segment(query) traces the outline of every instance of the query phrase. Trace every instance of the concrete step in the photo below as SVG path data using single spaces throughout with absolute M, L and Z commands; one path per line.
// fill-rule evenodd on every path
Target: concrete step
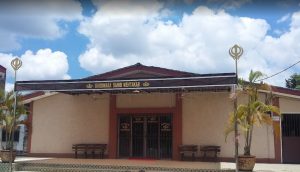
M 208 169 L 197 169 L 181 168 L 177 168 L 155 167 L 147 167 L 131 166 L 127 166 L 105 165 L 96 165 L 74 164 L 51 164 L 31 163 L 19 163 L 16 171 L 27 171 L 34 172 L 32 171 L 43 172 L 234 172 L 234 170 L 230 170 Z

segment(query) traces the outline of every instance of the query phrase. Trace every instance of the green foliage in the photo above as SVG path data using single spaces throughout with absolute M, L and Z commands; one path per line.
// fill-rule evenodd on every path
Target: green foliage
M 300 89 L 300 74 L 294 73 L 296 74 L 291 75 L 290 78 L 285 80 L 286 82 L 286 86 L 287 88 L 296 89 Z
M 15 119 L 14 116 L 14 102 L 15 100 L 14 93 L 13 91 L 5 93 L 6 92 L 1 91 L 0 94 L 0 127 L 6 131 L 6 140 L 7 140 L 11 141 L 12 137 L 12 134 L 17 127 L 22 124 L 26 124 L 26 121 L 22 120 L 20 120 L 21 115 L 26 115 L 26 111 L 24 105 L 20 103 L 21 101 L 21 96 L 19 95 L 17 95 L 17 103 L 18 101 L 16 108 Z M 9 149 L 12 144 L 6 144 L 6 148 L 4 149 Z
M 248 101 L 246 104 L 240 104 L 237 108 L 237 123 L 240 131 L 245 137 L 244 155 L 251 155 L 250 149 L 251 151 L 252 135 L 255 124 L 256 126 L 267 125 L 272 125 L 272 118 L 270 115 L 271 112 L 278 114 L 280 114 L 279 110 L 276 106 L 268 105 L 269 99 L 271 99 L 271 88 L 266 84 L 262 84 L 255 83 L 264 75 L 258 71 L 251 71 L 249 75 L 248 82 L 242 81 L 244 80 L 239 80 L 239 87 L 241 87 L 241 91 L 233 94 L 237 94 L 231 97 L 236 98 L 241 94 L 247 95 Z M 229 121 L 225 131 L 226 138 L 230 133 L 234 131 L 234 113 L 231 113 L 229 117 Z M 265 90 L 270 93 L 268 97 L 266 103 L 259 100 L 259 90 Z

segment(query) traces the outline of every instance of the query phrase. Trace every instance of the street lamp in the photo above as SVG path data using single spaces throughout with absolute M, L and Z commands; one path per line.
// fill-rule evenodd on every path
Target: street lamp
M 12 137 L 11 137 L 9 142 L 10 146 L 9 144 L 10 150 L 10 172 L 12 172 L 12 168 L 13 152 L 13 144 L 15 124 L 16 111 L 17 103 L 17 96 L 16 85 L 17 75 L 17 71 L 22 65 L 22 61 L 20 59 L 16 58 L 11 61 L 11 65 L 14 70 L 14 109 L 13 113 L 14 113 L 12 128 L 11 126 L 10 131 L 12 133 Z
M 237 94 L 237 90 L 238 76 L 238 67 L 237 63 L 240 57 L 242 56 L 243 52 L 243 48 L 235 44 L 234 46 L 229 49 L 229 53 L 231 57 L 235 60 L 236 78 L 236 84 L 234 86 L 234 90 L 235 94 Z M 236 168 L 236 172 L 238 172 L 238 144 L 239 146 L 238 137 L 238 133 L 237 116 L 237 95 L 235 95 L 234 98 L 234 126 L 235 144 L 235 158 Z

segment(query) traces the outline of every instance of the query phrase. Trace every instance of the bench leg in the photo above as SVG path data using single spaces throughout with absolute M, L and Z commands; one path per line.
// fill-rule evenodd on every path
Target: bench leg
M 92 151 L 92 157 L 94 160 L 95 156 L 95 151 Z
M 193 151 L 192 156 L 192 161 L 195 161 L 195 153 Z
M 202 161 L 206 161 L 206 151 L 204 150 L 202 151 L 203 153 Z
M 216 163 L 218 158 L 217 157 L 218 152 L 216 150 L 215 152 L 215 161 Z
M 75 152 L 75 157 L 77 160 L 77 149 Z
M 181 161 L 183 161 L 184 157 L 184 153 L 181 153 Z

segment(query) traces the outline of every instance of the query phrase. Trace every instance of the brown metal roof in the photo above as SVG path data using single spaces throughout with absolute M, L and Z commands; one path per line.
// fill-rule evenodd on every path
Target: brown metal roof
M 50 80 L 28 81 L 18 81 L 16 91 L 52 91 L 68 93 L 98 93 L 108 92 L 111 93 L 124 93 L 131 92 L 134 90 L 142 90 L 145 92 L 164 92 L 188 90 L 226 90 L 226 91 L 231 89 L 232 85 L 236 84 L 236 75 L 232 73 L 204 74 L 199 74 L 174 70 L 151 66 L 147 66 L 137 63 L 137 64 L 115 70 L 101 74 L 88 77 L 87 78 L 70 80 Z
M 295 89 L 283 88 L 285 87 L 272 86 L 272 91 L 275 92 L 281 93 L 284 94 L 292 95 L 296 96 L 300 96 L 300 90 Z
M 136 64 L 118 69 L 101 74 L 92 76 L 83 79 L 91 80 L 108 79 L 115 79 L 134 78 L 144 78 L 163 77 L 185 77 L 198 75 L 198 74 L 187 72 L 177 70 L 169 69 L 158 67 L 142 65 L 141 63 L 136 63 Z
M 186 90 L 196 90 L 200 89 L 203 90 L 209 88 L 221 90 L 229 90 L 236 82 L 236 76 L 231 73 L 226 74 L 204 75 L 199 75 L 192 77 L 177 77 L 157 78 L 131 79 L 123 79 L 89 80 L 85 79 L 77 80 L 60 80 L 24 81 L 18 81 L 16 89 L 18 91 L 51 91 L 62 92 L 85 93 L 96 93 L 110 92 L 108 93 L 117 92 L 123 92 L 121 93 L 131 92 L 134 90 L 142 90 L 148 92 L 155 92 L 160 91 L 164 92 Z

